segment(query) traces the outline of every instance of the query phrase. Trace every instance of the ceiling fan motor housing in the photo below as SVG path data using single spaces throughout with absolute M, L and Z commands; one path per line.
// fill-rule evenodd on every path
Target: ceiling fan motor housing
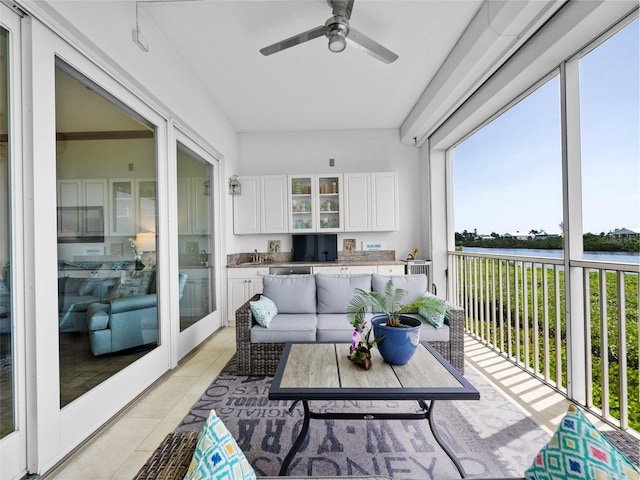
M 325 23 L 325 34 L 329 41 L 329 50 L 336 53 L 343 51 L 346 47 L 346 38 L 349 32 L 349 25 L 348 21 L 345 17 L 335 16 L 328 19 Z

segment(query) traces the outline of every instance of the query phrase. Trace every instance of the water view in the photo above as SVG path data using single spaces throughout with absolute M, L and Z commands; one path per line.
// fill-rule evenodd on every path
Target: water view
M 515 248 L 495 248 L 473 247 L 462 247 L 462 252 L 491 254 L 496 255 L 522 256 L 548 258 L 564 258 L 564 250 L 560 249 L 537 249 Z M 590 260 L 614 263 L 621 263 L 640 264 L 640 252 L 604 252 L 586 251 L 584 254 L 584 260 Z

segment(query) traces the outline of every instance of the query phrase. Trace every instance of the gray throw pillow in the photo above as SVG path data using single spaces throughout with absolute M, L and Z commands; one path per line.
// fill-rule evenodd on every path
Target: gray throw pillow
M 279 313 L 316 313 L 316 281 L 314 275 L 271 275 L 263 277 L 263 294 L 272 300 L 275 304 Z
M 357 288 L 367 291 L 371 291 L 371 274 L 342 275 L 316 274 L 316 279 L 318 302 L 318 313 L 346 313 L 351 299 L 354 295 L 354 290 Z
M 388 275 L 372 274 L 372 285 L 373 291 L 384 293 L 388 281 L 392 280 L 395 287 L 403 289 L 407 291 L 407 294 L 401 303 L 408 304 L 412 303 L 424 295 L 427 290 L 427 276 L 422 274 L 404 275 Z

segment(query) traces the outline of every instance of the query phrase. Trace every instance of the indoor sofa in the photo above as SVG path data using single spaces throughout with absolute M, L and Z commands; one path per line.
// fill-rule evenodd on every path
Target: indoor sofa
M 92 353 L 96 356 L 119 351 L 139 346 L 156 343 L 158 338 L 157 296 L 155 278 L 155 271 L 134 272 L 129 279 L 121 280 L 120 284 L 114 287 L 109 301 L 105 303 L 94 303 L 89 306 L 87 313 L 90 345 Z M 179 273 L 179 295 L 181 298 L 186 282 L 187 274 Z M 141 281 L 135 283 L 136 278 Z
M 109 293 L 118 281 L 118 278 L 102 278 L 96 275 L 91 277 L 85 278 L 68 277 L 64 276 L 58 278 L 58 296 L 59 332 L 85 332 L 88 330 L 87 323 L 87 311 L 90 305 L 108 300 Z
M 271 275 L 263 277 L 263 294 L 275 303 L 278 312 L 267 328 L 260 325 L 251 310 L 251 302 L 260 299 L 259 294 L 236 310 L 236 344 L 239 375 L 274 375 L 277 365 L 286 342 L 306 342 L 310 341 L 344 343 L 351 343 L 353 329 L 346 317 L 347 308 L 356 288 L 383 292 L 388 280 L 393 280 L 395 286 L 407 290 L 404 303 L 410 303 L 427 292 L 427 277 L 423 275 L 390 275 L 368 274 L 346 275 L 315 274 L 311 275 Z M 459 372 L 464 373 L 463 311 L 450 305 L 450 316 L 441 328 L 436 328 L 417 314 L 413 315 L 423 320 L 420 340 L 430 342 Z

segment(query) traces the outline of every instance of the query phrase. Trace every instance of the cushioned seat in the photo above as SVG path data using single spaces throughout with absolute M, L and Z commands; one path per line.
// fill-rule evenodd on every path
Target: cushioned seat
M 316 335 L 317 319 L 315 313 L 311 314 L 281 314 L 279 313 L 272 321 L 268 329 L 256 324 L 251 330 L 251 341 L 256 343 L 291 342 L 295 342 L 316 341 Z

